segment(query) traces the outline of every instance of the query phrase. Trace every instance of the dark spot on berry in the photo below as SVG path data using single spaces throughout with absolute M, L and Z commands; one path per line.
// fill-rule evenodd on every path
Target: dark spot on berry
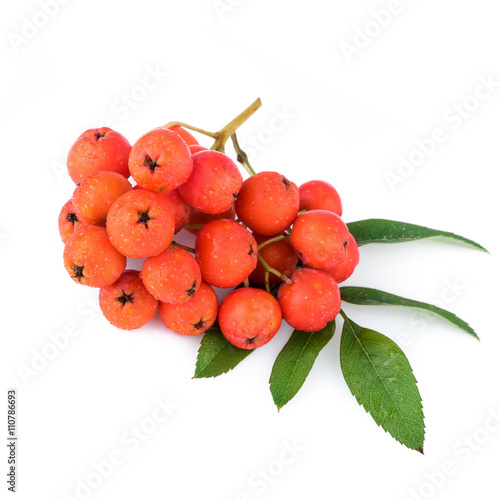
M 194 281 L 190 289 L 186 290 L 188 296 L 193 297 L 195 295 L 196 291 L 197 282 L 195 281 Z
M 251 345 L 256 341 L 257 337 L 258 336 L 255 336 L 251 338 L 247 338 L 246 341 L 246 345 Z
M 254 251 L 254 249 L 252 245 L 250 245 L 250 249 L 248 253 L 248 255 L 251 255 L 249 256 L 253 255 Z
M 74 279 L 76 279 L 80 282 L 82 280 L 80 279 L 85 277 L 83 273 L 84 267 L 85 266 L 79 266 L 75 264 L 74 264 L 71 269 L 74 271 L 72 275 L 70 276 Z
M 138 224 L 144 224 L 147 230 L 148 228 L 148 221 L 153 219 L 149 216 L 149 212 L 147 211 L 141 211 L 143 212 L 138 211 L 138 215 L 139 217 L 137 223 Z
M 281 180 L 287 190 L 288 189 L 291 187 L 291 183 L 283 176 Z
M 78 217 L 77 217 L 76 213 L 67 213 L 66 218 L 67 221 L 73 224 L 74 227 L 75 223 L 79 221 Z
M 348 240 L 346 240 L 343 244 L 344 249 L 346 249 L 348 245 Z
M 155 170 L 155 169 L 160 166 L 157 164 L 157 160 L 153 160 L 149 155 L 146 155 L 143 163 L 153 174 Z
M 100 133 L 102 132 L 98 132 L 94 134 L 96 138 L 96 140 L 98 140 L 103 137 L 105 137 L 105 134 Z
M 118 301 L 123 305 L 124 305 L 128 302 L 133 303 L 134 301 L 133 293 L 131 294 L 126 294 L 124 290 L 122 294 L 122 295 L 117 298 Z
M 199 321 L 199 322 L 193 325 L 194 328 L 200 330 L 203 328 L 205 323 L 204 322 L 201 317 Z

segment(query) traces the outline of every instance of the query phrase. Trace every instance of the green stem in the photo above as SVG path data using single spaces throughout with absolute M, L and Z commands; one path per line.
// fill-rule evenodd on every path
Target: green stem
M 250 164 L 246 152 L 241 149 L 237 140 L 236 133 L 233 133 L 231 136 L 234 148 L 237 154 L 237 159 L 239 163 L 241 163 L 246 170 L 250 175 L 255 175 L 256 173 Z
M 290 236 L 286 235 L 281 235 L 270 239 L 258 245 L 258 250 L 262 250 L 261 249 L 269 244 L 274 242 L 279 241 L 290 238 Z
M 269 278 L 270 274 L 266 269 L 264 276 L 265 282 L 265 287 L 266 291 L 270 293 L 270 282 Z
M 259 109 L 263 105 L 259 97 L 246 109 L 224 127 L 217 133 L 217 137 L 215 137 L 215 141 L 211 149 L 224 153 L 225 151 L 225 145 L 227 141 L 243 123 Z
M 173 126 L 182 126 L 182 127 L 202 134 L 210 137 L 214 139 L 216 139 L 220 136 L 218 132 L 210 132 L 188 124 L 182 122 L 176 121 L 172 121 L 163 126 L 162 128 L 167 128 L 167 129 Z
M 259 261 L 267 272 L 275 275 L 281 279 L 283 281 L 288 284 L 292 283 L 291 282 L 291 281 L 288 277 L 277 270 L 273 268 L 264 260 L 262 256 L 258 253 L 258 259 Z

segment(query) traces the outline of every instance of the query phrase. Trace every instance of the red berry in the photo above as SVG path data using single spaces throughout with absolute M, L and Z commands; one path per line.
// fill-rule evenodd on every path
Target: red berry
M 202 281 L 199 288 L 191 299 L 186 302 L 178 304 L 172 304 L 161 302 L 159 307 L 161 318 L 166 327 L 172 331 L 180 334 L 193 336 L 203 333 L 213 325 L 217 317 L 218 305 L 218 299 L 216 294 L 212 287 L 206 283 Z
M 338 264 L 329 270 L 327 271 L 334 279 L 337 283 L 341 283 L 351 276 L 359 262 L 359 251 L 357 243 L 354 237 L 349 234 L 348 244 L 346 248 L 346 257 Z
M 175 227 L 174 234 L 178 233 L 187 223 L 189 218 L 191 208 L 184 202 L 177 189 L 171 190 L 173 191 L 159 193 L 163 198 L 169 205 L 173 216 L 175 221 Z
M 179 194 L 178 189 L 175 189 L 167 192 L 155 193 L 160 196 L 167 202 L 169 206 L 175 221 L 175 227 L 174 234 L 178 233 L 184 226 L 188 222 L 191 209 L 184 201 Z M 137 185 L 132 189 L 137 190 L 144 190 L 148 192 L 152 192 Z
M 171 246 L 157 256 L 149 257 L 144 262 L 141 273 L 141 277 L 147 289 L 154 297 L 163 302 L 174 303 L 181 303 L 190 300 L 199 288 L 201 281 L 201 276 L 200 269 L 195 259 L 184 249 L 175 246 Z
M 67 160 L 68 172 L 72 180 L 77 184 L 81 182 L 85 176 L 92 172 L 99 171 L 113 171 L 127 178 L 131 175 L 128 168 L 128 160 L 131 148 L 130 144 L 124 136 L 109 128 L 104 127 L 87 130 L 79 137 L 70 149 Z
M 234 202 L 243 182 L 241 174 L 235 163 L 226 155 L 217 151 L 208 150 L 193 154 L 193 170 L 187 182 L 179 187 L 179 192 L 186 203 L 198 211 L 209 214 L 217 214 L 228 210 Z
M 113 325 L 121 329 L 130 330 L 140 328 L 150 321 L 154 316 L 158 306 L 158 302 L 145 288 L 137 270 L 128 270 L 123 273 L 121 277 L 111 285 L 100 289 L 99 296 L 99 302 L 101 310 L 108 321 Z
M 348 228 L 338 215 L 326 210 L 311 210 L 299 216 L 294 222 L 290 240 L 293 247 L 304 264 L 315 269 L 328 270 L 339 263 L 345 258 L 349 235 Z
M 168 128 L 173 131 L 174 131 L 185 141 L 188 146 L 194 145 L 198 145 L 198 142 L 196 138 L 188 131 L 182 127 L 178 125 L 174 125 Z
M 157 192 L 169 191 L 176 188 L 187 180 L 192 170 L 192 158 L 188 147 L 184 140 L 174 131 L 162 128 L 156 128 L 139 138 L 132 148 L 129 159 L 129 168 L 132 176 L 139 186 Z
M 88 174 L 74 191 L 72 199 L 75 210 L 78 217 L 81 221 L 87 224 L 100 225 L 104 226 L 106 222 L 107 214 L 112 204 L 121 196 L 133 188 L 126 178 L 116 172 L 106 171 L 99 171 Z
M 60 212 L 58 220 L 58 225 L 61 238 L 64 244 L 66 243 L 70 236 L 75 232 L 84 227 L 88 225 L 82 222 L 78 217 L 74 208 L 71 198 L 69 201 L 65 203 Z
M 239 288 L 226 296 L 220 304 L 219 313 L 219 326 L 226 339 L 236 347 L 244 349 L 254 349 L 268 343 L 275 335 L 281 326 L 282 316 L 280 307 L 276 299 L 269 293 L 263 290 L 252 288 Z
M 313 269 L 304 268 L 296 270 L 291 278 L 291 284 L 283 283 L 278 290 L 278 300 L 282 310 L 285 321 L 295 329 L 308 332 L 320 330 L 336 317 L 340 311 L 341 300 L 338 286 L 331 276 L 326 272 Z
M 189 148 L 192 155 L 193 155 L 201 151 L 207 150 L 207 148 L 202 146 L 198 144 L 192 144 L 194 145 L 189 145 Z
M 126 265 L 126 257 L 119 253 L 111 243 L 107 235 L 106 229 L 98 226 L 88 226 L 81 229 L 70 237 L 67 242 L 64 249 L 64 264 L 67 271 L 71 278 L 77 283 L 93 287 L 105 287 L 110 285 L 116 281 L 124 272 Z
M 202 225 L 212 220 L 223 219 L 235 219 L 236 215 L 234 205 L 232 205 L 228 210 L 220 214 L 206 214 L 197 211 L 191 208 L 187 224 L 192 225 Z M 194 234 L 198 233 L 199 229 L 188 229 L 188 231 Z
M 169 246 L 173 239 L 175 222 L 169 205 L 160 194 L 141 189 L 130 191 L 120 197 L 110 208 L 107 219 L 107 230 L 111 242 L 123 255 L 133 258 L 144 258 L 159 254 Z
M 289 239 L 285 239 L 269 243 L 259 250 L 260 255 L 268 265 L 288 277 L 290 277 L 296 268 L 299 260 L 293 248 L 290 243 Z M 260 284 L 265 284 L 265 269 L 259 260 L 256 267 L 250 276 L 250 280 Z M 253 233 L 257 243 L 260 244 L 279 235 L 271 236 L 264 236 Z M 269 283 L 272 284 L 280 282 L 280 278 L 270 272 L 269 277 Z
M 257 244 L 251 233 L 235 221 L 224 219 L 209 221 L 198 232 L 195 243 L 195 255 L 200 267 L 203 279 L 212 286 L 228 288 L 238 285 L 246 279 L 255 268 L 257 263 Z
M 244 181 L 235 204 L 236 212 L 240 220 L 253 231 L 262 235 L 272 235 L 281 233 L 290 226 L 296 217 L 299 210 L 299 193 L 296 185 L 277 172 L 260 172 Z
M 342 215 L 342 205 L 340 196 L 334 187 L 330 184 L 321 180 L 314 180 L 304 183 L 299 187 L 300 201 L 300 211 L 305 210 L 323 209 L 333 212 L 340 216 Z

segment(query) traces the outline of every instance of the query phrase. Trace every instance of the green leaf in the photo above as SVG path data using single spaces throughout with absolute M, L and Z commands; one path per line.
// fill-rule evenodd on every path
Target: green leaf
M 423 310 L 437 315 L 463 330 L 479 340 L 479 338 L 475 331 L 464 321 L 451 312 L 436 306 L 422 302 L 402 297 L 386 292 L 370 288 L 358 287 L 340 287 L 342 301 L 358 305 L 377 305 L 400 306 L 410 308 Z
M 279 410 L 288 402 L 293 398 L 300 389 L 312 368 L 315 361 L 320 352 L 331 339 L 333 337 L 335 329 L 335 320 L 326 325 L 325 329 L 315 332 L 306 332 L 294 330 L 290 338 L 279 354 L 274 364 L 270 378 L 270 388 L 274 402 L 277 406 Z
M 406 357 L 399 347 L 391 340 L 378 332 L 358 326 L 342 312 L 344 319 L 340 348 L 340 361 L 343 375 L 351 392 L 359 403 L 370 413 L 377 424 L 408 448 L 423 452 L 425 429 L 421 398 L 412 369 Z
M 370 219 L 353 222 L 347 224 L 350 232 L 356 240 L 359 246 L 374 243 L 394 243 L 421 240 L 421 239 L 441 237 L 452 240 L 463 245 L 487 252 L 487 250 L 479 244 L 471 240 L 450 232 L 432 229 L 425 227 L 407 223 L 382 219 Z
M 232 345 L 222 334 L 218 326 L 214 326 L 206 331 L 200 345 L 198 353 L 194 378 L 204 378 L 215 377 L 227 372 L 232 369 L 250 354 L 253 350 L 240 349 Z

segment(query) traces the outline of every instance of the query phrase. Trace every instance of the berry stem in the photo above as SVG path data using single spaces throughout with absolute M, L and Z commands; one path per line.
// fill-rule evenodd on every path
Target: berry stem
M 260 250 L 267 245 L 274 242 L 279 241 L 290 238 L 290 236 L 286 235 L 281 235 L 270 239 L 258 245 L 258 250 Z
M 187 129 L 197 132 L 210 137 L 214 139 L 216 139 L 220 136 L 218 132 L 210 132 L 200 128 L 193 126 L 190 125 L 183 122 L 175 121 L 173 121 L 166 124 L 162 127 L 167 129 L 173 126 L 180 126 Z
M 248 288 L 250 286 L 249 279 L 248 277 L 244 280 L 243 285 L 244 283 L 244 287 Z
M 265 270 L 266 271 L 275 275 L 281 279 L 283 281 L 288 284 L 290 284 L 291 280 L 285 275 L 270 266 L 258 252 L 258 259 L 261 263 Z
M 242 164 L 246 171 L 251 175 L 255 175 L 256 173 L 250 164 L 246 152 L 241 149 L 237 140 L 236 133 L 233 133 L 231 136 L 234 148 L 237 154 L 237 158 L 238 162 Z
M 183 228 L 188 229 L 194 230 L 198 230 L 202 228 L 205 225 L 203 224 L 187 224 L 183 226 Z
M 259 109 L 263 105 L 259 97 L 247 108 L 218 132 L 213 145 L 210 149 L 225 153 L 225 145 L 227 141 L 243 123 Z
M 177 247 L 186 250 L 187 252 L 194 253 L 195 253 L 195 249 L 191 247 L 186 246 L 173 241 L 171 244 L 171 246 Z
M 264 274 L 265 287 L 266 291 L 270 293 L 270 282 L 269 277 L 270 273 L 266 270 Z

